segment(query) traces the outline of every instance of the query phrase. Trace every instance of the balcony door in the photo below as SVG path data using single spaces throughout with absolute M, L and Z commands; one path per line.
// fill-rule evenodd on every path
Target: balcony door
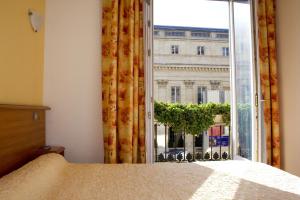
M 145 38 L 146 90 L 146 102 L 147 162 L 151 163 L 156 160 L 157 149 L 163 150 L 163 158 L 167 161 L 167 155 L 166 151 L 171 152 L 167 141 L 172 138 L 167 133 L 163 136 L 155 135 L 154 126 L 154 100 L 159 97 L 160 100 L 173 102 L 174 98 L 181 100 L 176 103 L 185 102 L 199 101 L 198 104 L 210 102 L 209 98 L 218 103 L 230 103 L 231 107 L 231 126 L 219 131 L 220 137 L 220 144 L 222 139 L 221 134 L 227 133 L 229 140 L 229 146 L 227 143 L 230 158 L 237 159 L 241 158 L 258 161 L 258 152 L 259 146 L 258 135 L 257 120 L 258 122 L 256 97 L 257 91 L 255 63 L 254 61 L 255 49 L 252 9 L 252 0 L 228 0 L 228 5 L 229 19 L 230 23 L 228 32 L 219 30 L 212 29 L 210 33 L 205 29 L 197 29 L 186 30 L 182 28 L 174 31 L 175 27 L 154 26 L 153 17 L 153 1 L 149 0 L 145 0 L 145 30 L 144 34 Z M 199 46 L 203 47 L 202 43 L 195 47 L 193 58 L 198 59 L 204 58 L 205 56 L 216 57 L 215 55 L 210 56 L 209 54 L 220 54 L 218 60 L 223 59 L 230 58 L 230 84 L 227 85 L 215 78 L 205 84 L 198 86 L 194 84 L 202 84 L 200 80 L 197 82 L 183 79 L 180 86 L 177 82 L 161 79 L 155 81 L 154 74 L 154 63 L 155 65 L 153 44 L 155 39 L 159 41 L 166 38 L 170 40 L 174 38 L 180 42 L 161 47 L 159 50 L 169 53 L 168 57 L 174 57 L 174 63 L 179 63 L 175 58 L 186 54 L 184 52 L 191 51 L 189 47 L 185 47 L 183 43 L 177 38 L 186 38 L 191 41 L 195 41 L 195 38 L 203 40 L 210 38 L 216 41 L 226 40 L 226 36 L 229 43 L 229 47 L 226 46 L 212 47 L 218 50 L 211 51 L 209 46 L 202 48 L 199 55 Z M 217 137 L 210 133 L 206 133 L 206 137 L 200 138 L 202 144 L 210 145 L 211 141 L 211 137 Z M 168 67 L 170 68 L 170 64 L 156 68 L 163 70 Z M 164 127 L 160 127 L 161 131 L 166 133 L 170 132 Z M 189 139 L 196 144 L 197 137 Z M 201 88 L 200 97 L 197 88 Z M 172 76 L 169 72 L 165 76 Z M 196 88 L 194 91 L 188 88 Z M 158 91 L 154 95 L 154 89 Z M 172 78 L 178 79 L 176 75 Z M 186 155 L 184 149 L 182 154 Z M 202 159 L 205 152 L 202 152 Z M 210 159 L 214 159 L 211 154 Z
M 230 28 L 231 32 L 231 49 L 232 53 L 231 57 L 232 81 L 232 117 L 233 135 L 233 154 L 238 158 L 245 158 L 251 160 L 257 160 L 258 139 L 256 109 L 255 100 L 257 97 L 255 69 L 254 54 L 255 56 L 254 39 L 254 30 L 252 20 L 252 0 L 236 0 L 230 2 L 230 16 L 231 24 Z

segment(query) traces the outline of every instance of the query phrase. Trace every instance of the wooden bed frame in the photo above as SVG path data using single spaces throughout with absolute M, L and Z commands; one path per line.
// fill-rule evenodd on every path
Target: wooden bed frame
M 34 158 L 34 156 L 38 149 L 45 145 L 45 111 L 50 109 L 49 107 L 41 106 L 32 106 L 12 105 L 8 105 L 0 104 L 0 178 L 4 175 L 9 173 L 25 164 Z

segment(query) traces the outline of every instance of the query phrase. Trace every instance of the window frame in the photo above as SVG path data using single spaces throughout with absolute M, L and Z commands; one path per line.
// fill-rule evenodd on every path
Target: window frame
M 228 39 L 229 38 L 229 34 L 225 33 L 216 33 L 216 34 L 215 38 L 220 39 Z
M 199 31 L 192 31 L 191 33 L 191 37 L 196 38 L 210 38 L 211 37 L 211 33 L 210 32 L 206 32 L 202 31 L 203 32 Z
M 153 135 L 154 130 L 153 125 L 154 121 L 154 117 L 153 113 L 154 113 L 153 90 L 154 89 L 153 84 L 153 46 L 153 40 L 154 34 L 153 36 L 154 28 L 153 23 L 151 23 L 153 20 L 153 0 L 144 0 L 143 8 L 144 12 L 143 28 L 144 28 L 143 34 L 144 40 L 144 60 L 145 68 L 144 66 L 145 79 L 144 84 L 145 82 L 145 132 L 148 133 L 145 137 L 146 149 L 146 163 L 154 163 L 154 142 L 153 138 L 154 134 Z
M 260 89 L 258 85 L 259 83 L 259 72 L 258 53 L 258 47 L 257 43 L 258 37 L 258 33 L 256 27 L 257 17 L 255 13 L 257 1 L 253 0 L 249 0 L 251 20 L 250 22 L 251 30 L 251 36 L 252 40 L 251 43 L 252 49 L 251 53 L 252 69 L 251 73 L 252 77 L 251 81 L 253 85 L 252 90 L 253 96 L 251 96 L 252 102 L 254 106 L 252 108 L 252 125 L 251 123 L 252 131 L 252 161 L 257 161 L 262 162 L 261 158 L 262 148 L 261 142 L 258 140 L 261 136 L 261 127 L 259 127 L 259 123 L 262 117 L 258 111 L 259 106 L 257 105 L 260 103 L 254 103 L 259 101 L 257 94 L 259 93 Z M 231 120 L 232 118 L 231 127 L 232 133 L 236 133 L 232 135 L 232 154 L 234 160 L 249 160 L 246 158 L 244 158 L 238 155 L 238 136 L 237 132 L 238 128 L 237 121 L 237 112 L 238 112 L 236 100 L 236 67 L 231 67 L 231 104 Z M 237 3 L 237 1 L 231 0 L 226 0 L 229 2 L 230 18 L 230 26 L 229 30 L 231 31 L 229 35 L 230 47 L 230 54 L 229 52 L 231 66 L 235 66 L 236 61 L 235 54 L 235 34 L 234 27 L 235 29 L 234 14 L 234 3 Z
M 219 89 L 219 103 L 225 103 L 225 90 L 221 89 L 220 91 Z
M 181 87 L 179 86 L 171 86 L 171 96 L 170 100 L 171 98 L 171 103 L 180 103 L 181 101 Z M 174 96 L 172 95 L 174 94 Z M 174 93 L 173 92 L 174 90 Z
M 171 45 L 171 54 L 174 55 L 178 55 L 179 53 L 179 45 Z
M 229 47 L 222 47 L 222 56 L 227 57 L 231 56 L 230 55 L 230 52 Z
M 205 46 L 197 46 L 197 55 L 202 56 L 206 55 L 205 54 Z
M 154 111 L 153 88 L 153 67 L 153 29 L 154 31 L 153 22 L 153 0 L 144 0 L 144 32 L 143 30 L 145 43 L 144 47 L 145 57 L 144 55 L 145 63 L 145 100 L 146 98 L 145 104 L 146 104 L 145 108 L 146 112 L 145 116 L 146 124 L 145 122 L 146 130 L 146 142 L 147 146 L 146 153 L 146 157 L 147 163 L 153 163 L 154 148 L 153 131 L 153 125 L 154 119 L 153 115 Z M 256 80 L 255 84 L 259 84 L 259 78 L 258 59 L 255 58 L 258 57 L 257 44 L 257 33 L 255 21 L 257 21 L 256 16 L 254 12 L 256 8 L 256 3 L 254 0 L 250 0 L 252 16 L 251 26 L 253 27 L 253 42 L 255 51 L 253 55 L 255 61 L 253 67 L 256 73 Z M 232 134 L 232 140 L 230 148 L 234 159 L 246 159 L 237 156 L 235 146 L 236 134 Z M 234 24 L 232 19 L 233 9 L 233 0 L 208 0 L 211 1 L 229 1 L 230 19 L 230 26 L 229 31 L 231 31 Z M 234 96 L 234 80 L 235 70 L 231 70 L 231 103 L 235 103 Z M 232 129 L 231 129 L 233 133 L 236 131 L 236 126 L 233 121 L 236 117 L 236 109 L 232 108 L 231 116 L 232 120 Z M 228 55 L 230 58 L 230 65 L 234 67 L 234 49 L 229 48 Z M 230 47 L 234 45 L 234 33 L 229 32 L 229 41 Z M 254 159 L 260 161 L 261 161 L 260 156 L 261 157 L 262 148 L 258 140 L 257 146 L 258 144 L 259 159 Z M 259 123 L 262 118 L 262 113 L 256 111 L 258 114 L 257 120 Z M 256 85 L 256 94 L 260 92 L 260 87 Z M 260 132 L 261 128 L 257 131 L 259 132 L 258 138 L 260 138 L 262 133 Z M 257 107 L 261 108 L 260 102 Z M 260 96 L 257 100 L 259 102 L 260 100 Z M 179 48 L 178 51 L 179 54 Z
M 207 103 L 208 98 L 207 97 L 207 87 L 205 86 L 198 86 L 197 89 L 197 103 L 200 104 Z M 199 102 L 199 99 L 203 99 L 202 100 L 202 102 Z M 200 98 L 199 97 L 201 95 L 203 96 Z
M 165 31 L 164 33 L 165 37 L 185 37 L 185 31 Z

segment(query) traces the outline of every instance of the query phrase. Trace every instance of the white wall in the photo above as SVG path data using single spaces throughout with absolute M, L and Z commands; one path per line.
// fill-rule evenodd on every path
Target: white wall
M 46 0 L 46 9 L 45 24 L 46 28 L 45 43 L 45 61 L 44 84 L 44 104 L 53 108 L 47 114 L 46 143 L 52 145 L 62 145 L 66 147 L 65 155 L 68 160 L 74 162 L 103 162 L 103 144 L 101 122 L 101 91 L 100 45 L 100 0 Z
M 300 161 L 299 157 L 300 153 L 300 126 L 299 128 L 300 120 L 300 92 L 299 88 L 300 84 L 300 55 L 299 51 L 300 39 L 300 25 L 299 21 L 300 17 L 300 11 L 299 13 L 300 4 L 300 0 L 293 0 L 283 1 L 277 0 L 277 28 L 278 60 L 280 88 L 280 104 L 281 108 L 280 113 L 281 121 L 282 145 L 282 163 L 285 170 L 296 175 L 300 176 Z

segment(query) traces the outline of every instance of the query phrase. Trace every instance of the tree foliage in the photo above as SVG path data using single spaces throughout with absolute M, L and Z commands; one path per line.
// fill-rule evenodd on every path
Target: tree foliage
M 175 132 L 181 132 L 183 131 L 188 134 L 197 135 L 209 129 L 210 126 L 214 125 L 214 119 L 216 115 L 222 115 L 224 124 L 225 122 L 228 126 L 230 123 L 230 104 L 218 104 L 214 103 L 200 104 L 183 104 L 175 103 L 155 102 L 154 107 L 154 114 L 155 120 L 159 123 L 172 127 Z

